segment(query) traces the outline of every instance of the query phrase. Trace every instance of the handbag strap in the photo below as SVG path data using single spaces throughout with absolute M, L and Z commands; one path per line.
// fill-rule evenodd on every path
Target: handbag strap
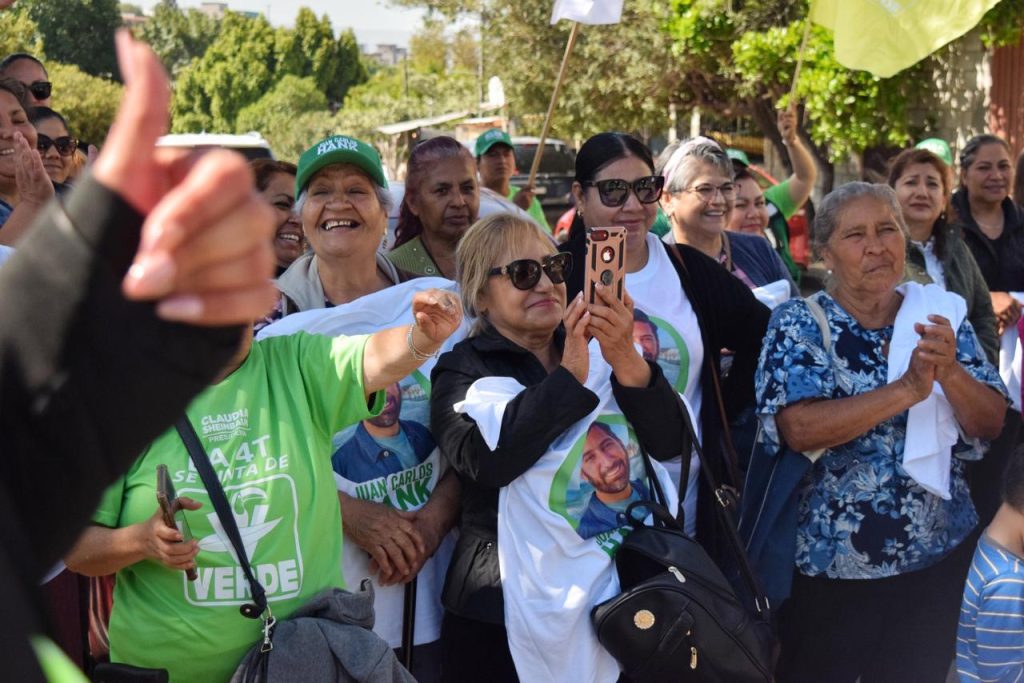
M 734 486 L 739 487 L 744 479 L 740 476 L 737 452 L 731 437 L 728 418 L 726 413 L 717 367 L 711 367 L 710 372 L 719 416 L 722 426 L 722 434 L 726 465 Z M 676 262 L 682 274 L 689 280 L 689 273 L 676 245 L 666 245 L 669 252 Z M 703 316 L 696 305 L 691 301 L 695 314 L 702 323 L 701 327 L 707 329 L 703 321 Z
M 254 604 L 243 604 L 239 610 L 243 615 L 252 619 L 259 619 L 268 608 L 265 590 L 253 573 L 237 524 L 222 486 L 196 433 L 186 415 L 176 422 L 175 427 L 189 454 L 208 493 L 215 512 L 234 549 L 236 556 L 249 584 Z
M 715 480 L 699 440 L 696 436 L 692 425 L 681 397 L 673 391 L 684 417 L 684 425 L 693 449 L 697 454 L 700 465 L 700 470 L 709 490 L 713 493 L 715 500 L 712 506 L 723 529 L 729 546 L 736 558 L 742 580 L 753 597 L 756 610 L 767 620 L 770 616 L 770 603 L 761 588 L 737 529 L 733 518 L 728 509 L 733 505 L 734 499 L 726 487 L 720 486 Z

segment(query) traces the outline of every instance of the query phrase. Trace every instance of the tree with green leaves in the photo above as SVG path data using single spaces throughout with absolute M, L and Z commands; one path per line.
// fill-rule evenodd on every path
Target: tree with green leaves
M 219 131 L 235 130 L 239 114 L 244 108 L 255 103 L 287 75 L 311 79 L 328 103 L 338 104 L 353 85 L 366 79 L 366 71 L 361 62 L 354 36 L 348 31 L 336 39 L 326 16 L 319 19 L 307 8 L 299 11 L 295 29 L 273 29 L 264 17 L 250 17 L 228 12 L 221 21 L 217 36 L 206 51 L 180 71 L 172 104 L 173 128 L 176 132 Z
M 135 30 L 136 37 L 150 45 L 154 50 L 172 77 L 177 77 L 192 60 L 202 56 L 216 38 L 219 27 L 219 20 L 195 9 L 180 10 L 175 0 L 161 0 L 154 8 L 152 16 Z
M 121 85 L 110 80 L 90 75 L 75 66 L 51 62 L 47 64 L 50 78 L 53 84 L 53 108 L 58 111 L 67 119 L 71 134 L 86 142 L 100 146 L 105 139 L 118 107 L 123 89 Z
M 273 88 L 257 101 L 241 110 L 238 116 L 236 130 L 240 133 L 258 131 L 267 139 L 278 158 L 295 160 L 307 147 L 328 134 L 336 123 L 328 108 L 328 100 L 312 77 L 300 77 L 290 74 L 283 77 Z M 325 128 L 327 132 L 321 135 Z
M 117 75 L 117 65 L 114 47 L 114 33 L 121 25 L 121 19 L 116 0 L 29 0 L 23 4 L 28 15 L 36 24 L 46 47 L 48 59 L 76 65 L 85 72 L 97 76 L 111 77 Z
M 34 55 L 41 59 L 45 59 L 44 49 L 42 37 L 35 22 L 31 19 L 23 6 L 17 4 L 16 6 L 0 13 L 0 57 L 17 52 L 26 52 Z

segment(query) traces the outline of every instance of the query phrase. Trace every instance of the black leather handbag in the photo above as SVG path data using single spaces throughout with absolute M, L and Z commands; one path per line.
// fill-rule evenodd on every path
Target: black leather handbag
M 776 642 L 767 600 L 761 592 L 728 510 L 732 499 L 714 483 L 684 407 L 688 443 L 697 451 L 702 471 L 717 499 L 715 510 L 736 557 L 739 570 L 752 604 L 742 602 L 725 576 L 698 543 L 683 532 L 681 503 L 677 519 L 668 511 L 664 495 L 646 452 L 642 452 L 656 502 L 634 502 L 625 513 L 633 528 L 616 553 L 615 564 L 623 593 L 592 608 L 591 618 L 601 644 L 618 661 L 626 677 L 635 683 L 688 682 L 754 683 L 771 681 L 776 651 Z M 689 458 L 683 457 L 680 490 L 685 492 Z M 653 526 L 643 523 L 649 513 L 654 520 Z

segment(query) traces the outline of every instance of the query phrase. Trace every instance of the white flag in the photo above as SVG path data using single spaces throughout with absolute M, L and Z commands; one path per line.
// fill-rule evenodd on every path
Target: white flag
M 620 22 L 624 0 L 556 0 L 550 23 L 554 24 L 561 19 L 566 19 L 580 23 L 596 25 L 603 24 L 614 24 Z

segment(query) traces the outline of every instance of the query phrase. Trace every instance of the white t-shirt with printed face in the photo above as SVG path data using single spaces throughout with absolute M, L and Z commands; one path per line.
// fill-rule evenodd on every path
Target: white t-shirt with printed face
M 634 340 L 640 345 L 648 360 L 655 356 L 666 377 L 676 390 L 685 396 L 692 406 L 694 415 L 700 416 L 702 396 L 700 377 L 704 352 L 697 317 L 679 281 L 678 275 L 664 246 L 655 235 L 649 233 L 646 239 L 649 255 L 647 263 L 640 271 L 626 274 L 625 285 L 635 304 L 636 309 L 646 314 L 656 329 L 641 321 L 634 320 Z M 684 497 L 685 525 L 688 534 L 695 533 L 698 467 L 700 463 L 694 454 L 690 463 L 687 490 Z M 679 482 L 680 458 L 663 463 L 675 482 Z M 700 424 L 697 420 L 694 427 L 700 439 Z M 653 337 L 657 337 L 657 343 L 653 345 Z

